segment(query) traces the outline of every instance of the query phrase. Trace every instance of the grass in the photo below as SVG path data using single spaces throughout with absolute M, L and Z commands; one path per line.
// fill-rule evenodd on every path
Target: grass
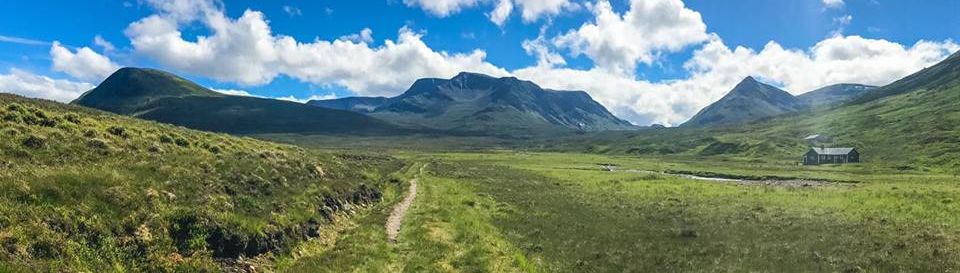
M 338 245 L 337 255 L 323 255 L 304 269 L 333 264 L 362 265 L 318 271 L 495 272 L 951 272 L 960 269 L 960 228 L 957 177 L 923 173 L 869 172 L 870 165 L 805 167 L 766 165 L 756 168 L 741 162 L 707 162 L 669 158 L 643 158 L 561 153 L 500 152 L 478 153 L 403 154 L 411 160 L 430 163 L 420 185 L 422 191 L 404 225 L 398 246 L 383 245 L 382 225 L 385 213 L 371 223 L 371 229 L 356 233 L 355 240 Z M 598 163 L 614 163 L 624 168 L 658 170 L 697 170 L 750 176 L 769 171 L 783 176 L 838 179 L 861 178 L 858 184 L 801 188 L 738 185 L 731 183 L 696 181 L 663 174 L 601 171 Z
M 246 265 L 238 263 L 240 257 L 271 257 L 256 266 L 269 267 L 276 261 L 291 255 L 291 250 L 335 225 L 336 217 L 366 211 L 397 186 L 393 174 L 405 164 L 396 158 L 358 153 L 322 152 L 227 135 L 201 132 L 50 102 L 0 95 L 0 130 L 4 140 L 0 144 L 0 265 L 3 271 L 178 272 L 217 271 Z

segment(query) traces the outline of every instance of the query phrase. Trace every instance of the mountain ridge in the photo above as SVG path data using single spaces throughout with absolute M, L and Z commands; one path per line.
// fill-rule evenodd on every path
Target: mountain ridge
M 575 130 L 582 131 L 627 130 L 636 129 L 632 124 L 615 116 L 583 91 L 560 91 L 542 88 L 533 82 L 511 77 L 497 77 L 471 72 L 462 72 L 449 79 L 431 78 L 418 79 L 402 94 L 389 98 L 352 97 L 339 99 L 309 101 L 310 105 L 360 112 L 397 124 L 408 126 L 422 126 L 435 129 L 463 132 L 485 132 L 498 131 L 515 132 L 527 130 Z
M 760 82 L 748 75 L 721 99 L 702 109 L 680 127 L 700 127 L 705 126 L 728 125 L 749 122 L 769 117 L 800 111 L 808 108 L 805 104 L 789 93 L 773 86 Z
M 271 99 L 229 95 L 218 93 L 169 72 L 153 69 L 126 67 L 116 71 L 95 88 L 85 93 L 71 103 L 116 113 L 202 130 L 240 134 L 262 134 L 271 133 L 376 134 L 394 132 L 399 128 L 373 118 L 353 112 L 315 107 L 293 102 Z

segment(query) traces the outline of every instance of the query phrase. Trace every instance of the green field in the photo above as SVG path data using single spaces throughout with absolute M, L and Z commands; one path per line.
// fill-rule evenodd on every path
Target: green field
M 335 250 L 306 257 L 290 267 L 289 272 L 362 272 L 380 271 L 433 272 L 941 272 L 960 271 L 960 206 L 954 200 L 960 193 L 953 175 L 903 174 L 893 172 L 862 175 L 870 166 L 777 167 L 691 162 L 674 159 L 618 157 L 572 154 L 534 154 L 504 151 L 484 153 L 406 154 L 406 158 L 429 165 L 420 183 L 421 191 L 396 245 L 390 245 L 381 231 L 385 213 L 362 216 L 359 226 L 344 233 L 345 240 L 336 243 Z M 694 170 L 733 174 L 740 168 L 752 170 L 741 174 L 754 175 L 767 172 L 782 176 L 841 179 L 852 182 L 809 187 L 751 186 L 732 183 L 691 180 L 664 174 L 601 171 L 597 163 L 614 163 L 626 168 L 649 170 Z
M 787 158 L 689 153 L 629 155 L 625 153 L 529 152 L 550 148 L 530 144 L 532 140 L 478 138 L 474 146 L 460 145 L 460 152 L 442 152 L 470 139 L 458 137 L 412 137 L 383 153 L 391 138 L 338 139 L 288 135 L 267 136 L 303 146 L 291 146 L 248 138 L 196 131 L 78 107 L 0 95 L 0 132 L 8 141 L 0 142 L 0 272 L 224 272 L 663 272 L 960 272 L 960 178 L 946 168 L 902 168 L 899 164 L 877 160 L 847 165 L 802 166 Z M 416 177 L 420 191 L 405 217 L 397 242 L 388 242 L 384 222 Z M 692 179 L 674 174 L 777 180 L 767 185 Z M 615 164 L 617 172 L 604 169 Z

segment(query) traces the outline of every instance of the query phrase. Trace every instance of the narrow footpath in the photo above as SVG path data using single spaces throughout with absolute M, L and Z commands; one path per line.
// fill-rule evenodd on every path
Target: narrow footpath
M 396 204 L 385 225 L 389 242 L 394 243 L 396 242 L 403 220 L 409 208 L 415 200 L 417 193 L 417 186 L 419 178 L 422 175 L 425 165 L 420 167 L 418 177 L 410 180 L 410 185 L 407 196 L 400 203 Z

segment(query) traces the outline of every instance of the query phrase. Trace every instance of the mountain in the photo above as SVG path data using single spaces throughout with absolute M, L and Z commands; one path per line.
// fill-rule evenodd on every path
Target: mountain
M 805 103 L 787 92 L 772 86 L 757 81 L 751 77 L 747 77 L 725 96 L 716 102 L 703 109 L 681 126 L 686 127 L 696 127 L 722 125 L 728 125 L 748 122 L 799 111 L 807 108 Z
M 856 84 L 836 84 L 817 89 L 797 96 L 799 100 L 811 107 L 817 107 L 833 105 L 853 100 L 878 87 L 875 86 Z
M 940 63 L 912 74 L 889 85 L 870 90 L 852 101 L 816 111 L 802 111 L 795 114 L 777 116 L 762 121 L 736 126 L 677 128 L 662 130 L 640 131 L 626 138 L 610 140 L 608 146 L 598 145 L 608 152 L 619 152 L 637 154 L 672 154 L 725 155 L 787 164 L 794 163 L 810 146 L 803 138 L 813 134 L 824 134 L 833 138 L 836 146 L 856 147 L 866 162 L 900 170 L 929 169 L 955 173 L 960 167 L 960 102 L 960 58 L 955 54 Z M 579 138 L 570 143 L 590 143 Z M 554 138 L 551 142 L 566 142 Z
M 403 94 L 390 98 L 349 98 L 330 100 L 316 100 L 307 103 L 317 106 L 361 112 L 377 118 L 405 126 L 420 126 L 447 131 L 496 134 L 532 133 L 561 130 L 592 131 L 613 130 L 630 130 L 636 128 L 628 122 L 618 118 L 583 91 L 559 91 L 543 89 L 532 82 L 510 77 L 497 78 L 481 74 L 463 72 L 450 79 L 427 78 L 418 80 Z
M 960 51 L 953 54 L 944 60 L 932 66 L 868 93 L 854 101 L 854 103 L 863 103 L 883 98 L 920 90 L 929 90 L 946 89 L 954 87 L 960 84 Z
M 72 103 L 107 111 L 202 130 L 242 134 L 291 133 L 341 133 L 360 134 L 392 132 L 396 127 L 381 121 L 355 112 L 322 108 L 287 101 L 220 94 L 170 73 L 153 69 L 135 68 L 126 67 L 117 71 L 103 81 L 100 85 L 84 94 Z

